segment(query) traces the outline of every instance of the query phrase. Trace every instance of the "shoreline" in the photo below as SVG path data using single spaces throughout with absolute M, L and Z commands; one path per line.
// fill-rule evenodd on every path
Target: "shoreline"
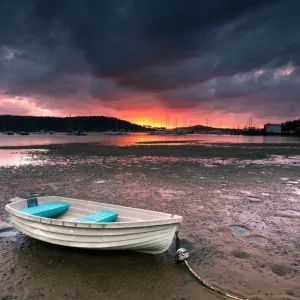
M 300 145 L 294 149 L 289 144 L 284 147 L 246 144 L 227 147 L 227 145 L 205 146 L 99 146 L 95 144 L 69 144 L 64 146 L 51 145 L 45 153 L 34 154 L 34 157 L 50 164 L 31 164 L 18 167 L 0 167 L 0 222 L 9 222 L 3 206 L 13 198 L 18 197 L 24 198 L 47 195 L 57 195 L 167 212 L 182 215 L 184 220 L 180 229 L 181 246 L 187 248 L 191 256 L 190 263 L 194 270 L 212 284 L 253 299 L 268 300 L 296 299 L 300 297 L 300 287 L 298 281 L 300 272 L 298 223 L 300 185 L 299 166 L 289 162 L 299 151 Z M 205 300 L 218 300 L 223 298 L 206 290 L 193 279 L 187 271 L 176 264 L 171 253 L 154 256 L 125 252 L 95 252 L 52 245 L 37 241 L 15 231 L 11 231 L 11 237 L 0 238 L 0 276 L 5 279 L 0 284 L 3 295 L 28 299 L 108 299 L 130 298 L 134 300 L 147 299 L 198 299 L 200 293 Z M 274 154 L 286 157 L 287 161 L 267 164 L 269 156 Z M 220 165 L 219 158 L 225 162 Z M 170 250 L 174 253 L 174 244 Z M 252 163 L 258 160 L 263 163 Z M 234 156 L 235 160 L 227 159 Z
M 265 159 L 271 156 L 293 157 L 300 155 L 300 144 L 254 144 L 212 143 L 193 145 L 185 144 L 181 145 L 175 144 L 170 145 L 162 144 L 161 145 L 145 144 L 122 146 L 109 145 L 97 143 L 69 143 L 65 144 L 38 145 L 32 146 L 10 146 L 0 147 L 0 151 L 9 151 L 13 153 L 19 150 L 46 150 L 46 152 L 37 153 L 42 156 L 53 154 L 54 155 L 58 154 L 61 156 L 85 156 L 106 157 L 110 156 L 115 157 L 133 156 L 142 157 L 147 156 L 152 157 L 160 156 L 165 157 L 206 158 L 227 159 L 231 158 L 236 159 Z

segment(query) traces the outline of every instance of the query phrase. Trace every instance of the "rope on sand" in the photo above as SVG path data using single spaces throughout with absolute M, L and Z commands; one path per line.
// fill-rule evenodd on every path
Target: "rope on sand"
M 225 296 L 232 299 L 241 300 L 250 300 L 247 298 L 245 298 L 231 294 L 221 289 L 217 288 L 213 286 L 209 283 L 196 274 L 187 261 L 188 257 L 189 259 L 189 254 L 185 248 L 180 248 L 180 243 L 178 235 L 178 232 L 176 232 L 176 250 L 177 250 L 175 258 L 178 263 L 182 262 L 186 263 L 185 264 L 188 268 L 190 272 L 202 285 L 211 290 L 223 296 Z

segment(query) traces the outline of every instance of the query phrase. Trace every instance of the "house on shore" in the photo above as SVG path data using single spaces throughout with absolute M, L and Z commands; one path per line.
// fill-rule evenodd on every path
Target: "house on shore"
M 267 123 L 269 124 L 265 124 L 264 127 L 265 134 L 280 134 L 282 133 L 282 129 L 281 124 L 273 124 Z

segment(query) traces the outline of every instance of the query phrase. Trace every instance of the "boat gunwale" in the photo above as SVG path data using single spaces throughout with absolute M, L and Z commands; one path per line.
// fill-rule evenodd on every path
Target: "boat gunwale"
M 120 228 L 118 229 L 124 228 L 147 227 L 151 226 L 173 224 L 178 224 L 182 222 L 182 216 L 177 215 L 173 215 L 166 213 L 148 210 L 143 209 L 117 205 L 86 200 L 55 196 L 45 196 L 37 198 L 40 198 L 58 197 L 65 201 L 72 200 L 98 204 L 103 205 L 108 205 L 112 207 L 121 208 L 135 209 L 142 212 L 149 213 L 159 213 L 167 215 L 165 218 L 159 218 L 155 220 L 144 220 L 132 222 L 110 222 L 92 223 L 78 222 L 67 220 L 69 221 L 64 220 L 47 218 L 36 216 L 30 215 L 19 211 L 11 206 L 13 204 L 25 201 L 26 199 L 21 200 L 5 205 L 5 210 L 10 214 L 20 218 L 29 220 L 35 222 L 46 224 L 66 227 L 77 228 Z M 166 218 L 168 214 L 170 217 Z

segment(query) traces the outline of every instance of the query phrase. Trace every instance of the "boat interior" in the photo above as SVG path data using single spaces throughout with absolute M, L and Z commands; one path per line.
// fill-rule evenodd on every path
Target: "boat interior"
M 176 216 L 170 214 L 123 206 L 95 202 L 75 199 L 55 196 L 46 196 L 44 197 L 40 197 L 27 199 L 9 204 L 9 207 L 17 211 L 41 217 L 42 218 L 47 218 L 65 221 L 88 223 L 95 222 L 131 222 L 152 221 L 172 218 Z

